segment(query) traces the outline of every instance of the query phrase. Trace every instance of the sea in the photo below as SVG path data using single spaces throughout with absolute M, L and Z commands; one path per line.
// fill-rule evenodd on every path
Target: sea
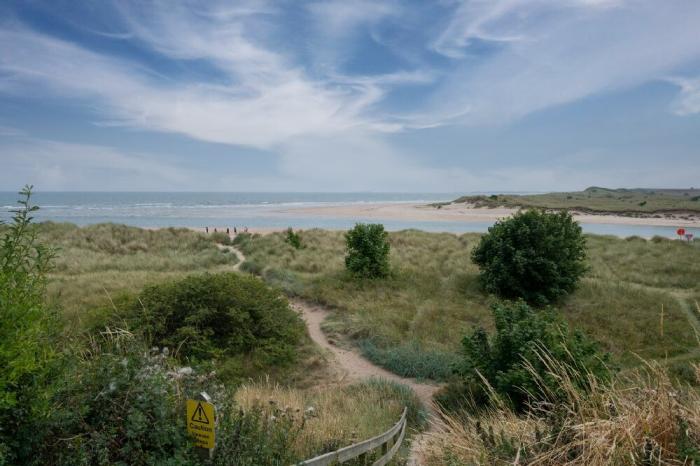
M 225 227 L 277 229 L 289 227 L 303 229 L 313 228 L 346 229 L 358 222 L 381 223 L 390 231 L 410 229 L 438 232 L 485 232 L 493 222 L 471 221 L 414 221 L 378 218 L 313 216 L 294 209 L 305 207 L 376 203 L 426 203 L 450 201 L 466 193 L 336 193 L 192 192 L 38 192 L 33 194 L 32 202 L 41 208 L 33 214 L 36 221 L 68 222 L 80 225 L 110 222 L 142 227 Z M 582 223 L 583 230 L 588 233 L 626 237 L 635 235 L 648 238 L 657 235 L 675 238 L 675 227 L 646 225 L 590 224 Z M 9 221 L 18 198 L 16 192 L 0 192 L 0 221 Z

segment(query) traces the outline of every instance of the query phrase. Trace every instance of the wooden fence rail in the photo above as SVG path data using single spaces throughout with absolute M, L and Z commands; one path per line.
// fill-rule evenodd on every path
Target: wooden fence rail
M 382 456 L 371 465 L 376 466 L 383 466 L 389 462 L 398 450 L 402 442 L 405 435 L 406 426 L 407 408 L 405 408 L 399 421 L 386 432 L 369 439 L 340 449 L 333 452 L 327 453 L 299 463 L 304 466 L 324 466 L 341 463 L 345 462 L 352 459 L 361 457 L 378 448 L 381 448 Z

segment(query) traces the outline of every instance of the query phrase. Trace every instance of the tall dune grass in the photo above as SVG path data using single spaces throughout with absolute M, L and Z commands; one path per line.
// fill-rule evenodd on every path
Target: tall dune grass
M 268 381 L 255 382 L 242 386 L 235 394 L 236 403 L 245 410 L 255 407 L 262 407 L 268 415 L 276 418 L 283 417 L 291 417 L 297 425 L 304 424 L 295 440 L 294 449 L 298 457 L 309 458 L 370 438 L 387 430 L 399 420 L 405 406 L 409 409 L 408 422 L 412 429 L 421 428 L 425 421 L 425 414 L 419 400 L 408 387 L 380 379 L 371 379 L 367 381 L 343 387 L 327 386 L 304 390 L 279 386 Z
M 402 375 L 416 357 L 406 349 L 415 349 L 421 353 L 445 354 L 458 350 L 461 338 L 475 325 L 491 328 L 489 306 L 493 299 L 479 289 L 477 268 L 470 260 L 470 251 L 480 238 L 478 234 L 459 235 L 421 232 L 412 230 L 390 233 L 392 275 L 385 280 L 359 281 L 346 276 L 343 263 L 344 243 L 342 232 L 310 230 L 300 232 L 306 248 L 297 250 L 285 243 L 283 234 L 238 237 L 238 246 L 243 249 L 249 262 L 243 267 L 291 293 L 338 309 L 323 327 L 326 332 L 346 336 L 357 342 L 372 342 L 368 356 L 376 355 L 375 362 L 391 361 L 390 371 L 400 367 Z M 624 365 L 636 365 L 639 356 L 656 359 L 675 358 L 695 350 L 698 320 L 690 319 L 687 310 L 700 293 L 700 245 L 667 240 L 656 242 L 639 239 L 630 241 L 612 237 L 587 235 L 590 269 L 575 292 L 557 304 L 563 317 L 576 327 L 582 328 L 603 343 L 603 347 L 620 357 Z M 426 368 L 421 361 L 421 369 L 411 375 L 442 374 L 444 367 Z M 396 355 L 406 355 L 406 361 L 397 361 Z M 663 331 L 659 316 L 664 307 Z M 439 363 L 445 358 L 431 358 Z
M 650 363 L 610 385 L 595 385 L 590 393 L 583 395 L 575 389 L 567 377 L 565 368 L 555 361 L 546 360 L 550 370 L 548 375 L 556 379 L 567 396 L 563 404 L 549 405 L 545 403 L 534 406 L 528 415 L 520 416 L 501 405 L 478 417 L 466 415 L 444 414 L 435 422 L 435 429 L 424 444 L 424 455 L 428 465 L 488 464 L 587 465 L 593 466 L 638 464 L 647 465 L 697 464 L 700 460 L 700 393 L 686 387 L 676 388 L 663 368 L 658 363 Z M 700 370 L 695 366 L 695 377 L 700 376 Z
M 49 278 L 48 293 L 49 301 L 60 307 L 67 321 L 77 325 L 89 310 L 109 303 L 111 298 L 125 292 L 138 292 L 146 285 L 178 278 L 193 272 L 230 270 L 237 260 L 234 254 L 218 248 L 212 238 L 187 229 L 166 229 L 150 230 L 114 224 L 102 224 L 80 227 L 75 225 L 48 222 L 39 225 L 41 240 L 58 249 L 55 266 Z

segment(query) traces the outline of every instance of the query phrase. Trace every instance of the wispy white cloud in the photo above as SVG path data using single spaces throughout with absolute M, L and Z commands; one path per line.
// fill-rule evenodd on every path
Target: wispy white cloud
M 486 54 L 485 58 L 458 66 L 433 97 L 431 109 L 420 112 L 435 121 L 472 124 L 501 123 L 553 106 L 574 102 L 592 95 L 629 88 L 667 76 L 679 67 L 700 59 L 700 43 L 697 39 L 697 26 L 700 22 L 700 2 L 682 1 L 660 7 L 656 1 L 639 0 L 629 4 L 604 2 L 507 1 L 497 2 L 466 2 L 459 10 L 480 10 L 473 14 L 457 14 L 445 33 L 436 44 L 436 48 L 448 55 L 459 57 L 470 50 L 471 40 L 477 38 L 486 41 L 509 41 Z
M 98 124 L 182 134 L 202 141 L 271 149 L 280 156 L 275 176 L 241 179 L 222 168 L 219 182 L 201 184 L 222 190 L 234 180 L 240 189 L 290 189 L 349 190 L 480 190 L 503 186 L 529 190 L 578 180 L 566 167 L 533 168 L 516 164 L 514 171 L 468 170 L 462 159 L 436 169 L 420 162 L 418 155 L 396 150 L 383 134 L 444 125 L 478 125 L 507 122 L 546 108 L 680 74 L 679 68 L 700 59 L 700 44 L 696 33 L 700 18 L 700 2 L 681 0 L 661 6 L 653 0 L 464 0 L 435 37 L 414 46 L 420 69 L 403 69 L 401 65 L 382 75 L 351 73 L 341 65 L 355 53 L 356 38 L 373 38 L 385 23 L 402 23 L 407 7 L 398 1 L 314 2 L 303 9 L 313 23 L 308 28 L 310 45 L 286 44 L 276 28 L 285 15 L 279 2 L 250 1 L 192 4 L 185 2 L 115 2 L 114 28 L 90 32 L 130 44 L 185 68 L 204 66 L 207 72 L 165 76 L 132 57 L 99 53 L 83 45 L 53 37 L 17 23 L 0 22 L 0 92 L 40 99 L 48 95 L 69 98 L 93 111 Z M 109 166 L 143 184 L 151 174 L 156 185 L 165 186 L 182 181 L 183 171 L 161 163 L 148 164 L 157 157 L 98 146 L 35 140 L 30 144 L 0 145 L 0 158 L 11 161 L 16 173 L 32 175 L 54 188 L 86 171 L 106 170 Z M 682 116 L 700 111 L 700 85 L 696 79 L 673 79 L 681 90 L 672 110 Z M 383 105 L 390 93 L 409 85 L 431 89 L 397 111 Z M 490 154 L 465 154 L 463 158 L 488 158 Z M 194 174 L 187 172 L 189 186 L 195 186 Z
M 194 82 L 174 82 L 155 75 L 149 70 L 121 59 L 100 55 L 76 45 L 19 27 L 7 27 L 0 31 L 0 68 L 6 88 L 20 92 L 40 88 L 64 96 L 95 99 L 101 104 L 101 115 L 112 122 L 152 130 L 181 133 L 201 140 L 267 148 L 293 137 L 306 134 L 323 135 L 358 127 L 383 130 L 362 112 L 383 96 L 378 85 L 315 81 L 306 76 L 303 70 L 280 55 L 251 41 L 244 34 L 240 16 L 254 14 L 259 10 L 225 12 L 219 9 L 197 14 L 174 5 L 140 16 L 123 13 L 132 34 L 156 50 L 174 58 L 207 60 L 223 72 L 227 79 L 222 83 Z
M 675 114 L 683 116 L 700 113 L 700 78 L 685 78 L 677 77 L 675 78 L 669 78 L 668 81 L 676 85 L 680 88 L 680 93 L 671 106 L 672 110 Z

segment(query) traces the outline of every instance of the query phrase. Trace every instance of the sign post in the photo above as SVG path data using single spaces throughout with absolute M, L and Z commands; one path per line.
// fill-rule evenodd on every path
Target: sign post
M 678 228 L 676 232 L 678 236 L 682 239 L 686 232 L 684 228 L 680 227 L 682 228 Z
M 692 240 L 694 235 L 691 233 L 685 233 L 685 237 L 689 243 Z
M 201 392 L 196 400 L 188 399 L 186 410 L 187 431 L 194 440 L 195 446 L 201 458 L 208 459 L 212 459 L 215 446 L 215 424 L 216 420 L 215 408 L 211 401 L 210 396 L 205 392 Z

